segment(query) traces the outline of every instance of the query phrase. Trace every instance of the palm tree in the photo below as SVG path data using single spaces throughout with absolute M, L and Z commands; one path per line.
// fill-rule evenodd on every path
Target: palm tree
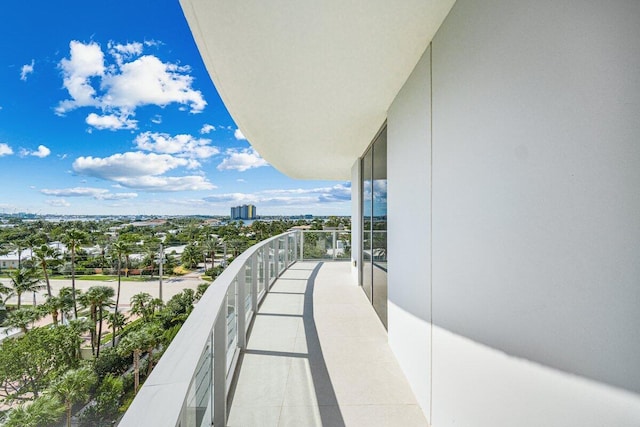
M 115 341 L 116 333 L 123 328 L 126 324 L 126 320 L 127 320 L 126 316 L 119 312 L 115 312 L 113 313 L 109 313 L 107 317 L 107 323 L 110 328 L 112 328 L 113 333 L 112 334 L 112 347 L 115 347 Z
M 184 265 L 188 268 L 192 268 L 197 267 L 198 262 L 201 258 L 201 254 L 199 249 L 194 243 L 190 243 L 185 247 L 181 256 L 181 260 Z
M 130 312 L 135 315 L 141 316 L 146 323 L 150 315 L 148 306 L 152 300 L 152 296 L 148 293 L 142 292 L 132 296 L 130 300 L 131 307 Z
M 215 264 L 215 252 L 218 247 L 220 243 L 217 236 L 211 236 L 203 242 L 205 253 L 205 271 L 207 270 L 206 265 L 206 261 L 207 257 L 206 255 L 209 255 L 211 259 L 211 268 L 214 268 Z
M 60 311 L 63 323 L 64 323 L 64 319 L 69 317 L 69 313 L 73 308 L 73 291 L 71 287 L 64 287 L 59 290 L 58 297 L 61 301 Z
M 5 427 L 37 427 L 47 425 L 51 425 L 57 422 L 64 412 L 64 407 L 55 395 L 46 394 L 39 397 L 29 404 L 23 403 L 9 411 L 2 425 Z
M 73 404 L 88 399 L 90 389 L 97 381 L 97 377 L 91 368 L 87 367 L 66 371 L 52 386 L 52 391 L 63 400 L 67 416 L 67 427 L 71 427 L 71 412 Z
M 22 253 L 27 247 L 27 243 L 23 240 L 14 240 L 10 245 L 11 248 L 16 250 L 17 255 L 18 259 L 18 269 L 22 269 Z
M 116 298 L 114 312 L 115 319 L 118 314 L 120 296 L 121 286 L 121 266 L 122 256 L 129 254 L 129 246 L 123 241 L 116 241 L 111 247 L 111 249 L 117 258 L 117 275 L 118 279 L 117 286 Z M 115 345 L 116 329 L 116 324 L 113 322 L 112 347 L 116 346 Z
M 143 260 L 143 266 L 149 266 L 150 270 L 150 278 L 153 279 L 156 263 L 156 259 L 158 255 L 158 252 L 150 246 L 145 247 L 145 256 Z
M 21 306 L 21 298 L 23 293 L 28 292 L 35 292 L 45 287 L 40 284 L 40 278 L 37 277 L 34 270 L 22 268 L 14 271 L 9 275 L 13 292 L 18 297 L 17 306 L 18 310 Z
M 13 295 L 13 289 L 9 287 L 4 284 L 4 283 L 0 282 L 0 305 L 4 306 L 4 305 L 9 298 Z
M 150 353 L 157 344 L 162 333 L 162 332 L 158 325 L 151 324 L 139 330 L 128 333 L 120 342 L 117 348 L 121 355 L 127 356 L 132 353 L 134 357 L 134 393 L 137 393 L 139 385 L 139 364 L 140 356 L 143 350 L 146 350 Z M 151 354 L 149 357 L 149 362 L 151 365 Z
M 33 254 L 35 260 L 38 265 L 42 268 L 46 282 L 47 290 L 48 297 L 51 298 L 52 296 L 49 277 L 47 269 L 47 265 L 48 261 L 56 261 L 60 254 L 55 248 L 50 247 L 47 245 L 42 245 L 41 247 L 35 250 Z
M 41 318 L 42 312 L 34 307 L 27 307 L 14 310 L 9 313 L 6 320 L 5 320 L 4 324 L 8 326 L 18 328 L 25 334 L 28 332 L 28 327 L 36 321 Z
M 86 233 L 74 228 L 68 231 L 64 239 L 67 246 L 71 252 L 71 262 L 72 284 L 72 294 L 74 314 L 74 319 L 78 317 L 76 297 L 75 276 L 75 257 L 77 249 L 79 248 L 81 244 L 86 242 L 87 238 Z
M 99 357 L 100 347 L 100 338 L 102 334 L 102 325 L 104 310 L 103 309 L 112 305 L 112 298 L 115 292 L 114 292 L 113 288 L 106 286 L 95 286 L 88 289 L 88 291 L 79 298 L 80 301 L 83 306 L 90 309 L 90 316 L 92 324 L 91 334 L 92 346 L 92 352 L 95 354 L 96 358 Z M 96 337 L 96 326 L 98 330 Z
M 63 297 L 59 296 L 52 296 L 47 299 L 44 307 L 52 317 L 55 326 L 58 326 L 58 318 L 59 316 L 67 306 L 67 304 Z

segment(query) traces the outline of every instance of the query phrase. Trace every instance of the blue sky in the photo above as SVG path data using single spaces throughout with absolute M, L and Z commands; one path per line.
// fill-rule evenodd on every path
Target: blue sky
M 346 215 L 350 213 L 349 182 L 301 181 L 288 178 L 266 163 L 251 147 L 226 111 L 204 67 L 177 0 L 24 1 L 0 3 L 0 39 L 3 43 L 0 61 L 0 213 L 26 212 L 41 214 L 142 214 L 153 215 L 228 214 L 231 206 L 247 203 L 256 204 L 259 215 L 288 215 L 310 213 L 318 215 Z

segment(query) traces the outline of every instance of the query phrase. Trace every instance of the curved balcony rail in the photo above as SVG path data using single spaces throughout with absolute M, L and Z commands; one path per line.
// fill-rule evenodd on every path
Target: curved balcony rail
M 248 249 L 236 258 L 211 285 L 196 306 L 140 390 L 119 424 L 121 426 L 138 426 L 145 425 L 186 427 L 225 426 L 227 418 L 227 398 L 238 363 L 239 354 L 246 346 L 249 327 L 260 303 L 278 277 L 296 261 L 305 259 L 350 260 L 350 231 L 288 231 L 287 232 L 260 242 Z

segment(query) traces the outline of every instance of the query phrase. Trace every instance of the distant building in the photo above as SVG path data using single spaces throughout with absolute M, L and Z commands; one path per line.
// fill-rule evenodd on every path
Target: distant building
M 256 218 L 256 207 L 253 205 L 244 205 L 240 206 L 232 207 L 230 215 L 231 220 L 241 219 L 244 220 L 251 220 Z

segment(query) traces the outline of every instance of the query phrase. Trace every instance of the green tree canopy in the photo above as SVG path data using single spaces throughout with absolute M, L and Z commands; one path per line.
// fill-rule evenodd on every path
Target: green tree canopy
M 52 425 L 58 421 L 64 412 L 64 406 L 55 395 L 46 394 L 41 396 L 30 403 L 22 403 L 9 411 L 2 427 L 40 427 Z
M 80 342 L 78 329 L 72 326 L 63 326 L 55 328 L 43 327 L 34 328 L 22 337 L 5 339 L 0 347 L 0 397 L 6 400 L 18 399 L 23 400 L 31 395 L 38 397 L 42 392 L 59 373 L 76 366 L 78 362 L 78 349 Z
M 67 427 L 71 427 L 71 411 L 74 403 L 88 400 L 90 388 L 94 386 L 97 381 L 97 377 L 90 367 L 86 366 L 80 368 L 66 371 L 52 384 L 51 389 L 53 393 L 61 398 L 64 404 L 67 415 Z

